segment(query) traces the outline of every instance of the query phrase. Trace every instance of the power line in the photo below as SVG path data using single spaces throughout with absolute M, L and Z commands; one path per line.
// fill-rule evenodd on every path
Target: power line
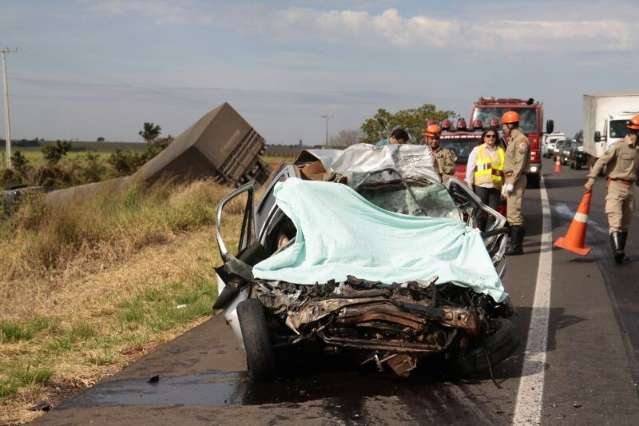
M 9 90 L 7 73 L 6 62 L 6 54 L 17 52 L 17 49 L 4 48 L 0 48 L 0 55 L 2 59 L 4 90 L 5 127 L 5 135 L 6 157 L 6 168 L 12 168 L 11 157 L 11 125 L 9 103 Z

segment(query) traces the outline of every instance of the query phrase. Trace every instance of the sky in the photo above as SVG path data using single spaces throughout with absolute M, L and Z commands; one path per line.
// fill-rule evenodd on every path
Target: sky
M 581 127 L 582 94 L 637 91 L 639 6 L 630 1 L 572 1 L 553 0 L 469 1 L 387 0 L 297 1 L 113 0 L 2 0 L 0 15 L 0 47 L 19 48 L 7 56 L 13 139 L 27 138 L 138 141 L 143 121 L 160 123 L 164 134 L 178 135 L 211 109 L 227 101 L 271 143 L 304 143 L 310 145 L 324 142 L 325 122 L 321 115 L 328 115 L 330 135 L 342 129 L 356 129 L 379 108 L 395 111 L 430 103 L 468 117 L 473 101 L 482 96 L 534 98 L 544 103 L 545 119 L 554 118 L 556 129 L 571 135 Z M 0 122 L 0 135 L 4 135 L 4 122 Z

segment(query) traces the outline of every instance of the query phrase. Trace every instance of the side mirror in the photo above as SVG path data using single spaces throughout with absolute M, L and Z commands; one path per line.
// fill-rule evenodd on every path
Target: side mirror
M 601 132 L 599 131 L 595 131 L 594 136 L 594 141 L 597 142 L 601 142 Z
M 549 119 L 549 120 L 546 121 L 546 133 L 553 133 L 554 129 L 554 120 Z

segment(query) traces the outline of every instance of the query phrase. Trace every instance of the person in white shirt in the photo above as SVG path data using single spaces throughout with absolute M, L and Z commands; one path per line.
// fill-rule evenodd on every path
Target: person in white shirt
M 504 149 L 497 144 L 498 136 L 497 131 L 491 128 L 483 132 L 481 139 L 483 143 L 473 148 L 468 159 L 466 171 L 465 180 L 469 186 L 471 186 L 483 203 L 494 209 L 496 209 L 500 200 L 501 188 L 504 180 L 503 173 L 505 154 Z M 479 215 L 478 220 L 480 229 L 485 229 L 486 221 L 485 215 Z

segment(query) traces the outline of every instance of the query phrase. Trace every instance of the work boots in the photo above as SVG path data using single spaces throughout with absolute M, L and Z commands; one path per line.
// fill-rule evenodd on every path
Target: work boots
M 621 264 L 625 258 L 625 254 L 624 249 L 627 236 L 627 232 L 613 231 L 615 232 L 610 233 L 610 243 L 612 252 L 614 259 L 617 264 Z
M 524 235 L 524 227 L 516 225 L 511 227 L 510 232 L 510 244 L 508 249 L 505 254 L 509 256 L 519 255 L 523 255 L 523 249 L 522 247 Z

